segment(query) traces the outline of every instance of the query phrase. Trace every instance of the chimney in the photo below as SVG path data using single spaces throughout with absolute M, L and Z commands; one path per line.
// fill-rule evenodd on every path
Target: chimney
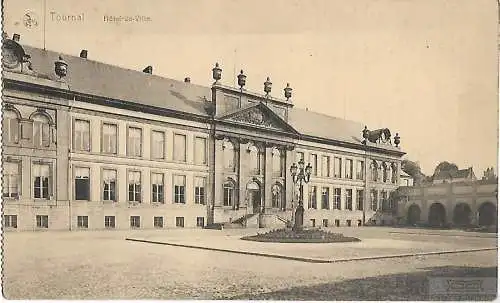
M 16 42 L 19 42 L 20 38 L 20 35 L 16 33 L 12 35 L 14 36 L 13 37 L 12 40 Z
M 191 82 L 190 77 L 186 77 L 184 80 L 185 83 L 190 83 Z
M 88 51 L 84 49 L 82 50 L 81 50 L 80 54 L 80 58 L 82 58 L 87 59 L 88 53 Z
M 143 69 L 144 74 L 145 73 L 152 74 L 153 68 L 152 66 L 147 66 L 147 67 Z

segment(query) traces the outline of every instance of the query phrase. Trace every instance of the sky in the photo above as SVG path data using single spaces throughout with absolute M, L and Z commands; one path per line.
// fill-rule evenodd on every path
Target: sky
M 454 162 L 461 168 L 472 167 L 479 178 L 487 167 L 497 167 L 498 121 L 497 2 L 493 0 L 245 0 L 136 1 L 57 0 L 5 0 L 4 5 L 4 29 L 10 37 L 14 32 L 21 35 L 20 43 L 78 56 L 81 49 L 87 49 L 89 59 L 138 70 L 152 64 L 154 74 L 180 80 L 190 76 L 192 83 L 208 86 L 212 84 L 211 70 L 216 61 L 223 68 L 222 83 L 234 86 L 240 69 L 245 69 L 248 90 L 262 92 L 265 79 L 269 76 L 273 84 L 272 96 L 283 97 L 283 89 L 289 82 L 293 90 L 294 106 L 363 123 L 370 129 L 387 128 L 401 136 L 401 146 L 408 160 L 417 161 L 425 174 L 431 174 L 440 161 Z M 111 16 L 140 16 L 139 21 L 109 21 Z M 24 16 L 28 12 L 38 22 L 27 28 Z M 75 16 L 69 22 L 65 16 Z

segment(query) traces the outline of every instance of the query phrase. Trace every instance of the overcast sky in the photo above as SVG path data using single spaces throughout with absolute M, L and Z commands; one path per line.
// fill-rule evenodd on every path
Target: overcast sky
M 246 71 L 248 89 L 261 92 L 266 76 L 271 78 L 274 96 L 282 97 L 284 87 L 288 81 L 293 88 L 295 106 L 364 123 L 371 129 L 389 127 L 393 134 L 399 132 L 407 158 L 419 162 L 425 174 L 431 174 L 437 163 L 445 160 L 454 162 L 461 168 L 473 166 L 479 178 L 486 167 L 497 166 L 498 103 L 497 54 L 497 9 L 495 0 L 337 0 L 275 0 L 105 1 L 46 0 L 45 9 L 42 0 L 8 0 L 4 2 L 5 29 L 10 36 L 15 32 L 21 34 L 21 43 L 75 55 L 82 49 L 88 49 L 90 59 L 139 70 L 150 64 L 154 67 L 154 74 L 181 80 L 188 75 L 194 83 L 208 85 L 212 84 L 211 69 L 217 60 L 222 66 L 224 84 L 234 84 L 236 75 L 242 67 Z M 142 16 L 143 22 L 104 22 L 105 16 Z M 24 24 L 23 16 L 29 10 L 39 24 L 28 29 Z M 62 15 L 83 15 L 83 21 L 63 22 Z

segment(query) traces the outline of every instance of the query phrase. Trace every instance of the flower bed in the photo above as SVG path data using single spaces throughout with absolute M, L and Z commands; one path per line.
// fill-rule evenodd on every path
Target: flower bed
M 243 240 L 262 242 L 293 243 L 331 243 L 354 242 L 362 241 L 360 239 L 352 237 L 346 237 L 342 234 L 329 232 L 318 229 L 305 229 L 296 231 L 291 229 L 280 229 L 276 230 L 273 230 L 263 234 L 259 234 L 252 236 L 248 236 L 240 238 Z

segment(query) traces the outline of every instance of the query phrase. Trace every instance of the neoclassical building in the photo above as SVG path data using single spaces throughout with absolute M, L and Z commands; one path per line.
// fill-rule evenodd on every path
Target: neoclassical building
M 301 159 L 312 166 L 311 176 L 303 191 L 304 219 L 305 226 L 356 226 L 364 224 L 391 224 L 394 206 L 387 198 L 399 185 L 402 153 L 397 135 L 392 138 L 388 129 L 370 131 L 362 124 L 298 108 L 293 105 L 291 88 L 286 86 L 284 99 L 273 97 L 271 80 L 264 81 L 264 94 L 246 91 L 243 71 L 238 78 L 239 88 L 222 84 L 223 70 L 217 65 L 212 71 L 214 83 L 209 87 L 192 84 L 189 78 L 179 81 L 154 75 L 152 66 L 136 71 L 93 61 L 85 49 L 76 56 L 20 45 L 18 34 L 11 39 L 5 39 L 3 47 L 3 189 L 4 226 L 7 230 L 168 228 L 173 227 L 202 227 L 214 223 L 240 227 L 284 226 L 299 201 L 298 188 L 291 178 L 290 167 Z

